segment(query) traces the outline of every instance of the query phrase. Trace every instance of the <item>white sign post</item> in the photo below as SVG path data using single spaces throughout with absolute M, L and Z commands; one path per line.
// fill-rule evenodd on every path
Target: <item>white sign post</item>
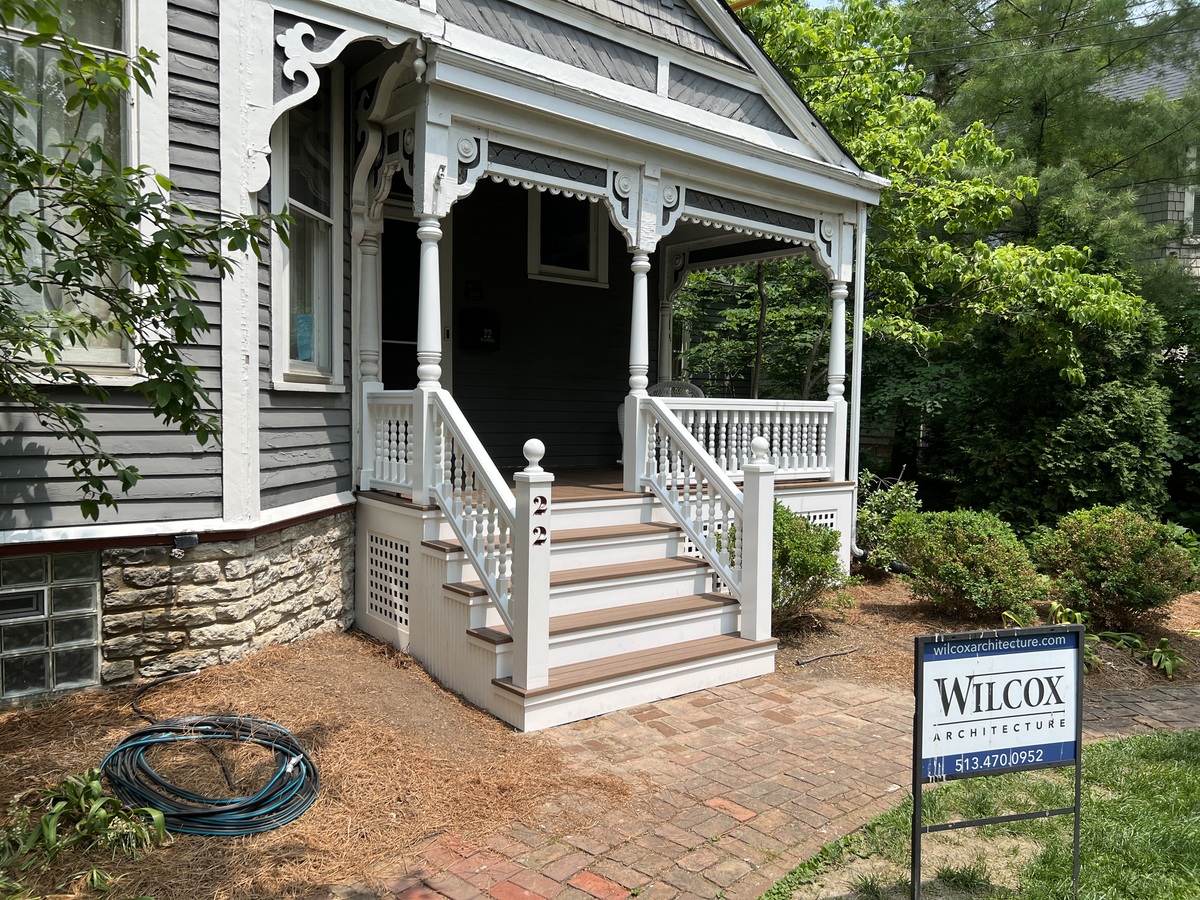
M 912 899 L 920 900 L 921 838 L 925 833 L 1069 813 L 1075 814 L 1074 885 L 1077 893 L 1079 873 L 1079 821 L 1082 731 L 1083 627 L 1075 625 L 922 636 L 915 639 L 915 689 L 912 850 Z M 1023 770 L 1074 765 L 1077 769 L 1074 807 L 926 826 L 922 824 L 922 784 Z

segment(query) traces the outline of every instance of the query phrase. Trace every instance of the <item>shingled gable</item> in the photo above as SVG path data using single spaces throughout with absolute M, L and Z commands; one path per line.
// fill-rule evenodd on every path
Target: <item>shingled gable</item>
M 800 141 L 811 158 L 860 174 L 864 171 L 818 120 L 723 0 L 599 0 L 439 0 L 438 11 L 453 25 L 637 89 L 662 95 L 683 105 Z

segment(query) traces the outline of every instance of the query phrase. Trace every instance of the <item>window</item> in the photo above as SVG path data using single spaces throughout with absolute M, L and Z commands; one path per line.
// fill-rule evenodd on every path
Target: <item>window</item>
M 56 156 L 58 145 L 68 142 L 100 142 L 112 158 L 129 163 L 130 153 L 125 141 L 127 109 L 101 109 L 66 112 L 68 88 L 57 65 L 58 53 L 51 47 L 23 47 L 20 42 L 25 34 L 14 28 L 7 37 L 0 37 L 0 77 L 17 84 L 26 98 L 35 101 L 22 110 L 10 107 L 1 112 L 21 142 L 49 156 Z M 123 0 L 68 0 L 61 4 L 63 22 L 73 36 L 99 53 L 126 54 L 128 23 Z M 87 347 L 67 347 L 64 356 L 68 363 L 90 367 L 128 369 L 127 350 L 119 336 L 94 337 Z M 107 310 L 95 306 L 103 302 L 95 298 L 64 300 L 60 293 L 18 289 L 19 301 L 33 314 L 72 302 L 85 311 L 103 316 Z M 26 194 L 17 194 L 10 211 L 41 215 L 37 199 Z M 50 262 L 44 249 L 33 243 L 25 254 L 30 265 L 39 267 Z
M 319 389 L 342 384 L 342 188 L 341 166 L 340 75 L 337 69 L 323 70 L 321 84 L 315 96 L 287 113 L 278 125 L 273 139 L 272 201 L 277 212 L 286 208 L 294 221 L 290 228 L 290 246 L 274 241 L 273 269 L 274 317 L 273 359 L 277 387 Z
M 545 191 L 529 191 L 528 273 L 531 278 L 584 283 L 608 287 L 608 229 L 602 205 Z
M 0 701 L 96 684 L 99 677 L 99 569 L 96 553 L 0 558 Z

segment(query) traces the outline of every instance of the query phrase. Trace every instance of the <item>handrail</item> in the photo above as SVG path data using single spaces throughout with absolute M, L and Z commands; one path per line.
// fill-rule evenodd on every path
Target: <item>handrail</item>
M 653 492 L 675 519 L 730 593 L 740 599 L 742 595 L 742 561 L 745 531 L 743 493 L 671 410 L 674 402 L 659 398 L 643 397 L 638 406 L 644 420 L 647 436 L 643 485 Z
M 740 480 L 744 464 L 751 459 L 750 445 L 755 437 L 764 437 L 769 444 L 768 457 L 780 477 L 832 479 L 835 469 L 837 415 L 835 401 L 734 400 L 715 398 L 662 398 L 662 402 L 670 409 L 701 446 L 730 477 Z
M 430 427 L 432 434 L 432 480 L 430 489 L 444 511 L 450 525 L 510 632 L 515 631 L 511 600 L 513 571 L 511 545 L 516 521 L 516 503 L 514 495 L 450 393 L 439 388 L 431 393 Z

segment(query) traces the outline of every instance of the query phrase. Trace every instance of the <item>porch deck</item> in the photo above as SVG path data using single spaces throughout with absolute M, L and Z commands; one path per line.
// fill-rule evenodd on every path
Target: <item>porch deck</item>
M 645 495 L 623 490 L 623 469 L 615 465 L 611 467 L 570 467 L 557 470 L 547 467 L 555 477 L 553 487 L 555 502 L 620 500 L 637 498 Z M 776 491 L 788 492 L 808 488 L 827 489 L 833 487 L 849 488 L 853 482 L 806 479 L 782 479 L 775 482 Z M 513 475 L 522 469 L 501 469 L 506 482 L 511 487 L 516 487 Z

